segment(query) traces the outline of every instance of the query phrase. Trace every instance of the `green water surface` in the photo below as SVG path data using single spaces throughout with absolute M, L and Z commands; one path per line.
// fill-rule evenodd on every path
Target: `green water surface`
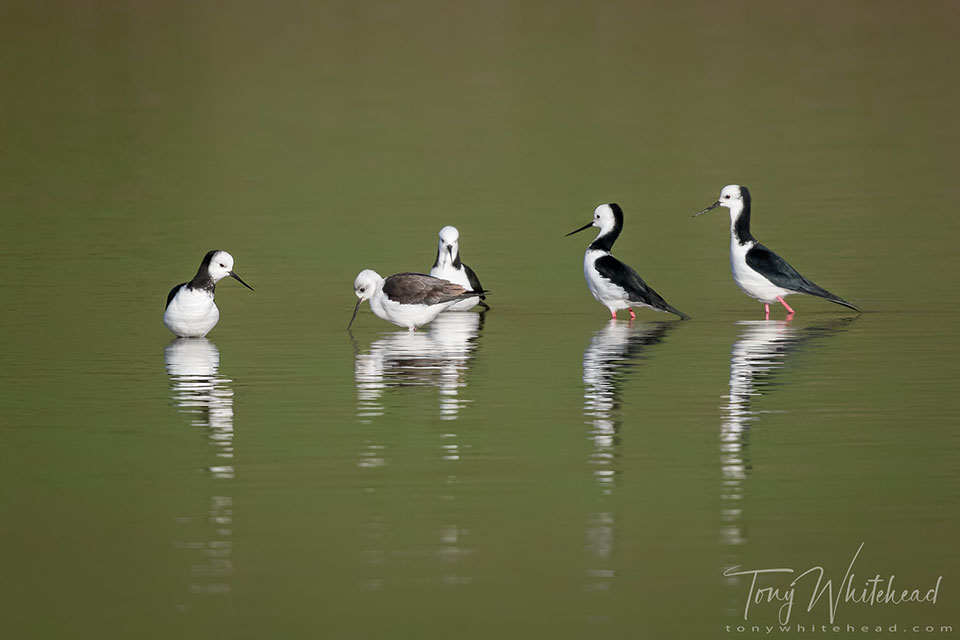
M 898 586 L 929 589 L 943 575 L 937 604 L 839 605 L 837 624 L 959 625 L 956 540 L 960 525 L 956 268 L 960 13 L 956 2 L 401 2 L 11 2 L 0 3 L 0 632 L 2 638 L 727 638 L 726 625 L 776 623 L 778 604 L 756 604 L 743 622 L 749 579 L 724 577 L 724 568 L 824 567 L 838 583 L 860 545 L 856 581 L 895 574 Z M 365 305 L 348 335 L 355 274 L 429 270 L 438 231 L 449 223 L 461 229 L 461 253 L 490 291 L 491 312 L 460 314 L 412 335 L 380 320 Z M 777 308 L 771 320 L 731 282 L 726 209 L 693 219 L 730 182 L 752 189 L 754 234 L 813 280 L 862 307 L 862 316 L 816 298 L 789 298 L 797 314 L 789 323 Z M 562 237 L 588 221 L 597 203 L 621 204 L 627 222 L 615 250 L 691 322 L 640 309 L 636 323 L 612 322 L 584 287 L 581 256 L 591 233 Z M 205 251 L 227 249 L 254 293 L 227 279 L 216 290 L 222 321 L 206 340 L 175 342 L 160 320 L 166 292 L 193 275 Z M 809 585 L 799 588 L 791 622 L 827 624 L 826 603 L 806 612 Z

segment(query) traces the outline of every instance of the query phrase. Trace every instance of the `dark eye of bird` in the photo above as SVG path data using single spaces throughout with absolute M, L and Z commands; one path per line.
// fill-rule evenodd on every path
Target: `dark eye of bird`
M 729 199 L 731 197 L 730 195 L 726 195 L 725 197 L 724 195 L 725 199 Z
M 225 268 L 225 264 L 221 263 L 220 264 L 219 266 L 222 268 Z

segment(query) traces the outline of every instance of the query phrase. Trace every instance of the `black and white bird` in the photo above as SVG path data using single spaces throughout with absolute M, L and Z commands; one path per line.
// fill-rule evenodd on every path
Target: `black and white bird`
M 722 190 L 718 201 L 693 216 L 695 217 L 720 206 L 730 209 L 731 233 L 731 245 L 730 260 L 733 277 L 736 283 L 745 294 L 764 303 L 766 316 L 769 320 L 770 304 L 779 301 L 791 316 L 795 312 L 783 299 L 788 295 L 799 293 L 820 297 L 859 312 L 858 307 L 844 300 L 807 279 L 781 257 L 757 241 L 750 232 L 751 196 L 748 188 L 738 185 L 727 185 Z
M 351 326 L 363 301 L 369 300 L 371 309 L 376 316 L 412 331 L 434 320 L 439 314 L 458 302 L 468 299 L 486 291 L 476 292 L 449 281 L 418 273 L 403 273 L 391 275 L 384 279 L 375 271 L 367 269 L 360 272 L 354 282 L 354 288 L 358 301 L 347 329 Z
M 230 276 L 248 288 L 254 290 L 233 271 L 234 259 L 227 251 L 213 250 L 206 254 L 195 276 L 191 281 L 174 286 L 168 295 L 163 320 L 168 329 L 180 337 L 204 337 L 215 327 L 219 320 L 219 310 L 214 301 L 216 283 L 225 277 Z
M 459 235 L 458 229 L 453 226 L 445 226 L 440 230 L 437 257 L 430 272 L 431 276 L 449 281 L 462 286 L 471 291 L 482 291 L 482 286 L 475 272 L 467 265 L 461 262 L 458 243 Z M 447 311 L 465 311 L 479 305 L 486 309 L 490 308 L 484 301 L 486 296 L 480 295 L 461 300 L 449 307 Z
M 636 317 L 632 307 L 639 306 L 674 314 L 683 319 L 691 318 L 670 305 L 656 292 L 646 284 L 632 268 L 615 258 L 611 253 L 612 247 L 623 229 L 623 211 L 617 203 L 600 204 L 595 210 L 592 221 L 580 228 L 565 235 L 565 237 L 585 230 L 591 227 L 600 227 L 600 233 L 588 247 L 584 257 L 584 273 L 587 284 L 594 298 L 610 310 L 612 318 L 616 319 L 616 311 L 625 308 L 629 310 L 631 319 Z

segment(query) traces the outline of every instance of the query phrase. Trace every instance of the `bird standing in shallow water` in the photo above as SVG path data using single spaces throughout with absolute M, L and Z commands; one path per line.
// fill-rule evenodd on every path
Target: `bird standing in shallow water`
M 204 337 L 215 327 L 219 320 L 219 310 L 214 301 L 215 284 L 225 277 L 230 276 L 248 288 L 254 290 L 233 271 L 234 259 L 227 251 L 212 250 L 206 254 L 194 278 L 189 282 L 176 285 L 168 294 L 163 320 L 168 329 L 180 337 Z
M 460 260 L 458 241 L 459 237 L 459 232 L 457 228 L 452 226 L 444 226 L 439 233 L 439 241 L 437 258 L 430 272 L 431 276 L 449 281 L 462 286 L 471 291 L 482 291 L 482 286 L 475 272 L 467 265 Z M 465 311 L 479 305 L 486 309 L 490 308 L 484 301 L 486 296 L 480 295 L 459 301 L 446 310 L 451 311 Z
M 623 227 L 623 213 L 619 205 L 615 203 L 599 205 L 595 210 L 593 220 L 579 229 L 568 233 L 565 237 L 585 230 L 591 227 L 600 227 L 600 233 L 588 247 L 584 259 L 584 275 L 589 288 L 593 296 L 610 310 L 612 318 L 616 319 L 616 310 L 627 308 L 632 320 L 636 317 L 632 307 L 640 306 L 674 314 L 683 319 L 691 318 L 668 304 L 664 299 L 645 283 L 633 269 L 612 256 L 611 250 Z
M 758 242 L 750 232 L 751 196 L 748 188 L 738 185 L 727 185 L 722 190 L 718 201 L 693 216 L 695 217 L 720 206 L 730 209 L 731 231 L 731 248 L 730 259 L 733 276 L 736 283 L 745 294 L 764 303 L 766 320 L 770 318 L 770 303 L 779 301 L 788 312 L 788 317 L 794 315 L 794 310 L 783 300 L 788 294 L 801 293 L 820 297 L 859 312 L 858 307 L 844 300 L 807 279 L 777 254 Z
M 370 308 L 376 316 L 403 327 L 413 330 L 432 321 L 439 314 L 457 302 L 473 297 L 486 291 L 474 292 L 454 283 L 427 275 L 416 273 L 404 273 L 391 275 L 384 279 L 375 271 L 367 269 L 360 272 L 355 280 L 354 287 L 358 300 L 348 330 L 352 324 L 363 301 L 370 300 Z

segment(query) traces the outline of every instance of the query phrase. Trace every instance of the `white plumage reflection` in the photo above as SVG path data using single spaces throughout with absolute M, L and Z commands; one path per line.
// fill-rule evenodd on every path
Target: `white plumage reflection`
M 857 316 L 812 325 L 800 326 L 790 321 L 745 321 L 737 323 L 742 329 L 732 348 L 730 361 L 729 392 L 723 399 L 720 438 L 720 458 L 722 477 L 722 503 L 723 527 L 720 538 L 728 545 L 740 545 L 746 542 L 743 506 L 745 484 L 752 467 L 749 452 L 749 435 L 752 427 L 763 415 L 780 411 L 771 403 L 769 407 L 757 408 L 754 403 L 772 392 L 779 383 L 777 376 L 792 357 L 808 348 L 812 342 L 832 336 L 848 328 Z
M 181 526 L 175 545 L 190 555 L 189 585 L 187 589 L 189 596 L 224 596 L 232 593 L 233 557 L 233 500 L 228 489 L 235 475 L 234 458 L 234 396 L 230 380 L 220 375 L 220 352 L 213 343 L 203 337 L 174 339 L 165 349 L 165 364 L 170 383 L 171 398 L 177 410 L 187 416 L 191 425 L 201 429 L 212 448 L 212 463 L 206 468 L 214 482 L 205 513 L 180 515 L 175 521 Z M 178 606 L 186 610 L 198 603 L 192 599 Z
M 366 352 L 358 352 L 355 361 L 355 378 L 358 400 L 358 416 L 362 422 L 369 422 L 386 412 L 385 395 L 393 391 L 400 392 L 405 386 L 434 387 L 438 389 L 439 418 L 443 420 L 455 420 L 469 401 L 462 396 L 462 390 L 466 385 L 466 373 L 477 346 L 477 339 L 482 326 L 482 314 L 472 313 L 439 314 L 426 332 L 400 331 L 388 334 L 372 343 Z
M 615 576 L 613 556 L 615 537 L 616 516 L 611 499 L 619 472 L 618 463 L 622 416 L 622 386 L 632 368 L 648 355 L 647 350 L 661 342 L 676 323 L 657 323 L 635 326 L 633 322 L 626 323 L 611 319 L 604 328 L 595 333 L 583 355 L 584 413 L 587 418 L 587 436 L 593 446 L 588 458 L 596 485 L 600 491 L 597 510 L 587 515 L 585 544 L 590 565 L 587 574 L 586 590 L 600 592 L 610 590 Z

